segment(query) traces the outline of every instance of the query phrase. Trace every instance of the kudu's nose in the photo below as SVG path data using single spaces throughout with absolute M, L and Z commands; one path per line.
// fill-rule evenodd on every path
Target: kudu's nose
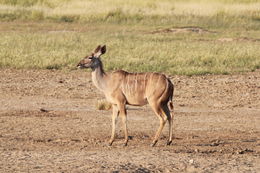
M 82 68 L 82 64 L 80 62 L 77 66 L 77 68 Z

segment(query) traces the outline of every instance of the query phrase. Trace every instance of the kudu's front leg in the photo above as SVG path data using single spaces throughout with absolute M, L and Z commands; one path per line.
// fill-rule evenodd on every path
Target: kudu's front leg
M 116 126 L 117 118 L 119 114 L 119 111 L 116 105 L 111 106 L 113 107 L 112 120 L 112 132 L 111 137 L 109 141 L 109 146 L 111 146 L 114 141 L 115 137 L 115 133 L 116 129 L 115 130 Z
M 125 137 L 124 142 L 124 146 L 127 146 L 128 140 L 129 138 L 128 137 L 127 122 L 127 115 L 125 105 L 121 105 L 120 108 L 120 112 L 119 110 L 122 121 L 122 123 L 124 131 Z

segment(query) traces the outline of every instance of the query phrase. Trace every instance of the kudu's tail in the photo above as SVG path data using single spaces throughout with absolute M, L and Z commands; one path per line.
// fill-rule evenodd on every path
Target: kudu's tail
M 172 100 L 173 100 L 174 86 L 170 80 L 171 79 L 168 79 L 169 93 L 170 94 L 168 103 L 171 111 L 175 110 L 174 109 L 174 108 Z

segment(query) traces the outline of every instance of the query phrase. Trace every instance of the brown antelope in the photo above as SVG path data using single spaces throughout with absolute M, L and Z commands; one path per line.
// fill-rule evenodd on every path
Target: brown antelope
M 126 105 L 144 106 L 148 103 L 151 107 L 160 120 L 160 125 L 158 129 L 151 145 L 152 147 L 156 144 L 164 126 L 167 120 L 169 124 L 169 137 L 167 145 L 170 145 L 172 141 L 172 127 L 173 115 L 170 111 L 168 107 L 168 102 L 172 111 L 173 109 L 172 99 L 174 88 L 172 82 L 164 74 L 156 73 L 131 73 L 121 70 L 116 71 L 109 73 L 104 73 L 103 65 L 100 56 L 106 52 L 106 46 L 101 46 L 99 45 L 91 55 L 86 57 L 79 62 L 78 67 L 81 68 L 92 68 L 92 80 L 94 84 L 99 90 L 103 92 L 108 102 L 112 104 L 113 111 L 112 118 L 112 130 L 111 139 L 108 141 L 111 146 L 115 138 L 115 131 L 116 121 L 119 114 L 121 116 L 125 135 L 124 144 L 126 146 L 128 141 L 128 137 L 127 124 L 126 120 L 127 118 Z

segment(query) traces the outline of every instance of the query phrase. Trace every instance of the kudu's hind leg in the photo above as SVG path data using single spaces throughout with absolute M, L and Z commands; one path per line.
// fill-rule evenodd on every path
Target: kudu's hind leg
M 170 145 L 172 142 L 172 129 L 173 117 L 167 105 L 164 105 L 163 108 L 164 112 L 167 117 L 167 118 L 169 125 L 169 138 L 167 144 L 168 145 Z
M 113 109 L 112 120 L 112 130 L 111 137 L 109 141 L 109 146 L 111 146 L 115 138 L 115 133 L 116 129 L 115 131 L 116 127 L 117 117 L 118 117 L 119 111 L 116 105 L 113 105 Z
M 155 135 L 155 136 L 151 145 L 152 147 L 155 146 L 155 145 L 158 141 L 158 139 L 163 129 L 163 127 L 164 127 L 167 120 L 167 118 L 165 114 L 163 112 L 163 108 L 159 105 L 161 104 L 152 104 L 151 106 L 155 113 L 158 117 L 160 120 L 160 125 Z

